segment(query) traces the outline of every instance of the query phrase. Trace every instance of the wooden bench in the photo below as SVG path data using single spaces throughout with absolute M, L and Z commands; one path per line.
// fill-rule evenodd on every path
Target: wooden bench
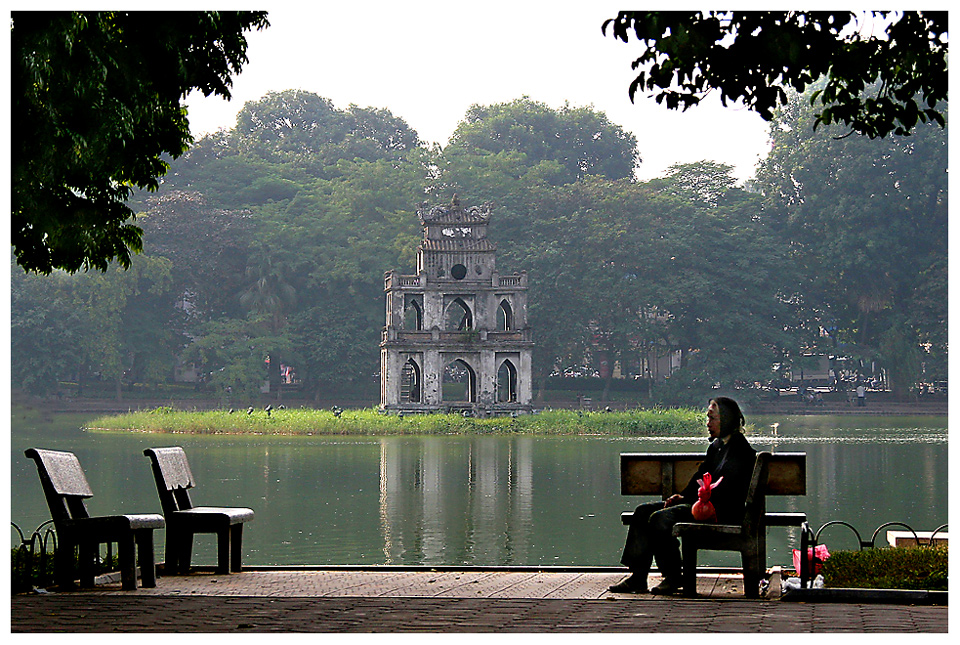
M 167 523 L 164 572 L 184 574 L 189 572 L 194 533 L 213 533 L 217 535 L 218 549 L 217 573 L 222 574 L 241 571 L 242 528 L 245 522 L 253 519 L 254 511 L 248 508 L 234 507 L 202 507 L 194 506 L 188 491 L 196 485 L 184 451 L 181 447 L 147 448 L 143 454 L 150 458 L 163 513 Z
M 156 573 L 153 547 L 153 531 L 164 527 L 164 518 L 158 514 L 115 515 L 90 517 L 83 500 L 92 497 L 93 493 L 77 458 L 74 453 L 31 448 L 25 451 L 25 455 L 35 461 L 46 500 L 54 522 L 58 542 L 55 554 L 54 573 L 57 585 L 63 589 L 74 588 L 75 563 L 79 561 L 79 578 L 81 586 L 93 587 L 95 575 L 95 564 L 100 544 L 116 542 L 123 590 L 134 590 L 137 586 L 137 563 L 139 563 L 143 587 L 156 587 Z M 80 553 L 75 561 L 75 551 Z
M 685 595 L 696 596 L 696 554 L 698 550 L 717 550 L 738 551 L 741 555 L 744 577 L 744 591 L 746 597 L 758 597 L 760 578 L 766 568 L 766 528 L 770 526 L 801 526 L 806 520 L 806 513 L 766 512 L 766 495 L 806 495 L 806 453 L 777 453 L 759 452 L 749 486 L 742 525 L 724 525 L 709 523 L 677 523 L 673 534 L 681 538 Z M 685 488 L 705 458 L 703 453 L 622 453 L 620 457 L 621 473 L 621 495 L 660 495 L 664 500 Z M 621 513 L 621 522 L 631 524 L 633 512 Z

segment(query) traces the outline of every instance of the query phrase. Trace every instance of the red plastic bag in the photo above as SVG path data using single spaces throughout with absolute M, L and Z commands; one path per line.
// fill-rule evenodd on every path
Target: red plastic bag
M 821 573 L 822 566 L 822 562 L 830 556 L 826 545 L 820 545 L 808 549 L 808 559 L 813 560 L 813 569 L 812 574 L 815 575 Z M 801 551 L 797 549 L 793 549 L 793 562 L 794 568 L 798 575 L 800 574 L 801 560 Z

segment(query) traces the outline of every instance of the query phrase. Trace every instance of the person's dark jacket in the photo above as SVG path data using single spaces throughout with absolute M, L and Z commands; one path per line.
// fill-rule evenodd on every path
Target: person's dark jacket
M 738 524 L 742 521 L 746 497 L 756 458 L 756 452 L 749 444 L 746 438 L 738 432 L 731 435 L 726 445 L 720 437 L 711 442 L 706 454 L 706 458 L 681 494 L 685 503 L 694 504 L 698 498 L 699 481 L 705 472 L 710 472 L 715 483 L 722 475 L 723 481 L 712 491 L 710 500 L 716 509 L 718 524 Z

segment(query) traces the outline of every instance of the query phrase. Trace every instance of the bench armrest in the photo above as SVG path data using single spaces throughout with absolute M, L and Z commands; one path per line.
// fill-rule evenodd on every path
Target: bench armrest
M 765 514 L 765 522 L 766 526 L 800 526 L 807 521 L 806 514 L 801 512 L 797 513 L 789 512 L 769 512 Z

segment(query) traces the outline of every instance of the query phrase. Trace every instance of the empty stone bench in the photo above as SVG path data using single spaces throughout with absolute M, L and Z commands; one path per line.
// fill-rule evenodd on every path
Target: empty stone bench
M 81 586 L 90 587 L 94 585 L 96 560 L 100 544 L 116 542 L 123 590 L 134 590 L 137 586 L 137 566 L 138 562 L 143 587 L 156 587 L 156 573 L 153 546 L 153 531 L 165 527 L 164 517 L 157 514 L 132 514 L 90 517 L 83 500 L 94 496 L 77 457 L 69 452 L 30 448 L 24 454 L 35 461 L 46 500 L 54 522 L 57 538 L 54 567 L 54 577 L 58 587 L 66 590 L 75 586 L 75 562 L 79 562 L 79 578 Z
M 163 513 L 167 522 L 164 573 L 185 574 L 189 572 L 194 534 L 200 533 L 212 533 L 217 535 L 218 551 L 217 573 L 222 574 L 241 571 L 241 557 L 243 524 L 253 519 L 254 511 L 248 508 L 194 506 L 188 490 L 195 487 L 195 482 L 184 451 L 181 447 L 165 447 L 144 449 L 144 455 L 150 458 Z

